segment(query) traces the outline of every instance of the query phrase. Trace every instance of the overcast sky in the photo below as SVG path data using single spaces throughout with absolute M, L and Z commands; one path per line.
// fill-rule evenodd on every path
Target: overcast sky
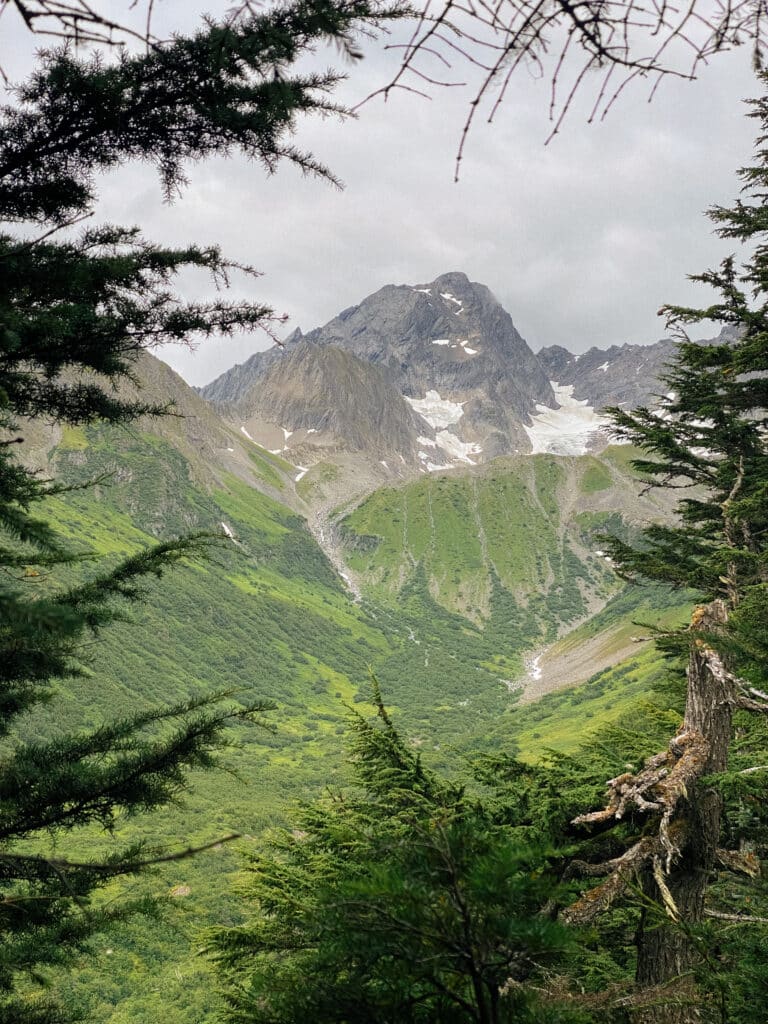
M 602 124 L 585 124 L 586 100 L 571 113 L 561 133 L 546 147 L 548 83 L 520 72 L 494 125 L 478 124 L 470 139 L 459 183 L 453 182 L 454 158 L 471 93 L 461 89 L 437 91 L 431 101 L 407 94 L 365 104 L 357 121 L 304 121 L 296 141 L 330 166 L 346 185 L 342 193 L 285 165 L 271 178 L 240 157 L 190 168 L 190 185 L 174 206 L 164 206 L 156 176 L 146 168 L 129 166 L 105 180 L 100 215 L 117 223 L 138 223 L 150 238 L 169 243 L 220 243 L 227 255 L 263 270 L 262 279 L 235 282 L 235 294 L 263 301 L 290 316 L 289 328 L 313 329 L 383 285 L 426 282 L 447 271 L 459 270 L 493 290 L 534 350 L 556 342 L 578 353 L 594 345 L 653 342 L 665 333 L 656 312 L 663 302 L 699 304 L 705 297 L 685 276 L 717 263 L 729 247 L 715 237 L 703 211 L 713 203 L 730 204 L 738 186 L 734 171 L 750 159 L 754 130 L 740 101 L 758 92 L 746 51 L 715 58 L 695 84 L 666 80 L 650 105 L 643 84 L 627 91 Z M 261 335 L 201 344 L 196 352 L 167 348 L 161 355 L 191 383 L 202 384 L 271 342 Z M 394 64 L 375 46 L 364 61 L 351 67 L 342 98 L 354 102 L 385 82 Z M 182 0 L 166 0 L 160 7 L 164 19 L 189 18 L 190 6 Z M 187 278 L 182 284 L 188 295 L 208 290 L 205 282 Z M 7 21 L 0 25 L 6 41 L 17 32 Z M 15 56 L 10 71 L 23 66 Z

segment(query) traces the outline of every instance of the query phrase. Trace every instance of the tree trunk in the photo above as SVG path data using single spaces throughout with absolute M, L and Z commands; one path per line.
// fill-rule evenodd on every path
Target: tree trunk
M 695 925 L 703 919 L 706 890 L 714 866 L 720 831 L 721 799 L 717 792 L 701 785 L 699 777 L 726 770 L 731 732 L 733 685 L 724 674 L 713 670 L 710 651 L 702 640 L 693 643 L 689 660 L 687 696 L 683 729 L 700 735 L 707 743 L 700 770 L 678 805 L 670 827 L 674 827 L 680 853 L 664 881 L 682 923 Z M 637 1010 L 637 1024 L 699 1024 L 712 1018 L 696 992 L 690 974 L 696 955 L 683 926 L 668 917 L 660 923 L 658 913 L 644 911 L 636 935 L 638 955 L 636 978 L 639 987 L 650 990 L 659 987 L 656 1000 L 649 991 L 649 1005 Z M 697 632 L 715 632 L 725 624 L 727 615 L 724 602 L 716 601 L 696 609 L 691 626 Z M 645 867 L 640 878 L 645 895 L 661 905 L 664 901 L 651 867 Z M 681 985 L 668 987 L 678 978 Z

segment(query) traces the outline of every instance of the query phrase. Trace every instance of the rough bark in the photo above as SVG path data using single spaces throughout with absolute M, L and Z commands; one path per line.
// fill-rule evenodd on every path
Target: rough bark
M 647 897 L 666 904 L 669 921 L 659 924 L 658 915 L 644 912 L 637 933 L 638 958 L 636 980 L 642 989 L 681 981 L 680 1006 L 674 1000 L 637 1011 L 637 1024 L 699 1024 L 706 1019 L 706 1010 L 694 996 L 689 1003 L 685 995 L 685 978 L 690 974 L 695 955 L 683 924 L 697 924 L 703 920 L 707 885 L 717 859 L 722 801 L 718 793 L 700 782 L 701 777 L 724 771 L 727 767 L 735 689 L 732 677 L 726 671 L 719 671 L 719 659 L 703 640 L 697 640 L 692 647 L 689 660 L 687 694 L 683 732 L 695 733 L 703 738 L 695 774 L 687 783 L 685 793 L 673 811 L 673 818 L 681 824 L 679 854 L 671 858 L 661 882 L 653 864 L 644 865 L 640 882 Z M 691 627 L 698 632 L 715 632 L 725 624 L 727 616 L 723 602 L 717 601 L 696 610 Z
M 693 638 L 687 673 L 688 680 L 685 716 L 680 729 L 666 750 L 647 759 L 640 772 L 624 774 L 608 781 L 607 807 L 575 818 L 574 824 L 599 825 L 623 819 L 629 812 L 648 817 L 640 839 L 620 857 L 599 866 L 573 861 L 570 874 L 608 877 L 586 893 L 562 915 L 566 921 L 578 925 L 589 923 L 623 893 L 630 883 L 638 881 L 650 904 L 641 917 L 636 936 L 638 956 L 635 993 L 628 1001 L 635 1024 L 700 1024 L 708 1019 L 708 1008 L 697 993 L 691 976 L 696 954 L 686 926 L 699 924 L 705 916 L 705 898 L 710 875 L 727 853 L 718 848 L 722 802 L 718 793 L 700 780 L 727 769 L 733 707 L 744 707 L 746 685 L 730 673 L 706 638 L 721 632 L 727 621 L 726 605 L 720 600 L 698 608 L 691 621 Z M 658 907 L 667 915 L 660 922 Z

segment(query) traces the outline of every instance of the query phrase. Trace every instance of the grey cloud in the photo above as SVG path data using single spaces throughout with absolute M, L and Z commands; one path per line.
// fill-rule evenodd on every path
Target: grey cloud
M 311 150 L 346 182 L 343 193 L 284 164 L 271 179 L 257 166 L 238 158 L 190 167 L 190 186 L 174 207 L 163 206 L 156 177 L 146 168 L 130 166 L 105 180 L 100 215 L 111 221 L 140 224 L 148 236 L 172 244 L 219 242 L 232 258 L 255 265 L 266 274 L 259 281 L 236 280 L 234 291 L 290 314 L 292 326 L 311 329 L 385 284 L 430 280 L 444 271 L 458 269 L 490 286 L 533 347 L 559 342 L 579 352 L 593 344 L 654 341 L 664 333 L 656 311 L 663 302 L 700 303 L 707 298 L 685 276 L 717 263 L 729 247 L 715 237 L 702 211 L 714 203 L 729 203 L 739 187 L 734 171 L 750 159 L 754 129 L 739 100 L 757 91 L 746 52 L 715 58 L 696 83 L 666 81 L 652 104 L 646 104 L 647 84 L 628 90 L 603 124 L 585 125 L 588 97 L 581 97 L 560 135 L 546 148 L 548 84 L 519 73 L 494 126 L 478 122 L 469 140 L 460 182 L 453 184 L 453 163 L 470 94 L 467 90 L 437 90 L 431 102 L 404 93 L 365 104 L 356 122 L 314 121 L 301 122 L 296 144 Z M 183 349 L 166 349 L 162 355 L 192 383 L 204 383 L 270 340 L 254 336 L 202 344 L 194 355 Z M 341 95 L 353 102 L 387 80 L 395 58 L 378 48 L 353 68 Z M 170 25 L 181 10 L 189 20 L 191 6 L 170 1 L 157 7 Z M 188 295 L 210 294 L 211 283 L 191 277 L 181 281 Z

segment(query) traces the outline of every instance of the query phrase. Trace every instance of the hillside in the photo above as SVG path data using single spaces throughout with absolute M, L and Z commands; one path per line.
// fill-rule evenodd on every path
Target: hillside
M 521 688 L 535 683 L 531 658 L 545 648 L 603 634 L 598 613 L 619 589 L 596 539 L 603 527 L 625 531 L 668 512 L 665 503 L 637 495 L 626 447 L 612 447 L 597 455 L 520 454 L 441 471 L 416 464 L 397 475 L 377 457 L 404 422 L 403 451 L 413 431 L 440 434 L 445 398 L 426 409 L 400 395 L 390 374 L 333 345 L 319 362 L 315 345 L 298 341 L 290 363 L 275 363 L 267 378 L 279 381 L 292 416 L 332 368 L 357 397 L 327 421 L 324 442 L 306 424 L 271 452 L 256 442 L 247 427 L 223 416 L 162 363 L 146 355 L 138 366 L 145 398 L 172 403 L 178 416 L 142 420 L 128 429 L 101 427 L 74 430 L 28 424 L 27 459 L 78 489 L 47 501 L 46 515 L 87 559 L 77 575 L 159 540 L 200 529 L 214 534 L 207 559 L 194 559 L 147 589 L 147 598 L 127 622 L 105 632 L 88 655 L 90 676 L 62 686 L 56 701 L 23 724 L 26 735 L 49 736 L 63 729 L 92 727 L 118 714 L 224 689 L 244 700 L 254 695 L 276 701 L 271 733 L 257 727 L 239 727 L 223 762 L 228 772 L 200 775 L 186 801 L 159 817 L 120 822 L 118 839 L 144 837 L 154 846 L 202 843 L 234 831 L 247 837 L 237 844 L 166 869 L 143 885 L 172 897 L 168 923 L 134 922 L 100 945 L 100 957 L 61 983 L 98 1023 L 111 1024 L 162 1017 L 173 1024 L 203 1020 L 215 1004 L 203 961 L 190 954 L 201 927 L 240 913 L 232 889 L 251 838 L 284 816 L 292 804 L 345 777 L 340 747 L 347 707 L 365 699 L 372 669 L 411 742 L 437 763 L 453 748 L 491 752 L 506 744 L 535 749 L 543 730 L 554 739 L 583 726 L 580 699 L 561 699 L 543 715 L 516 709 Z M 610 642 L 574 664 L 574 682 L 614 664 L 626 651 Z M 642 691 L 643 660 L 617 706 L 623 709 Z M 82 853 L 105 853 L 111 840 L 95 834 L 82 837 Z M 324 457 L 310 468 L 297 460 L 308 437 Z M 606 687 L 601 684 L 585 706 L 599 718 Z M 366 425 L 366 411 L 380 407 L 392 419 Z M 534 410 L 524 434 L 555 413 Z M 337 485 L 341 473 L 358 491 Z M 417 426 L 428 412 L 435 425 Z
M 62 729 L 91 727 L 114 715 L 220 689 L 275 700 L 274 735 L 256 727 L 241 728 L 223 762 L 230 773 L 203 774 L 184 803 L 155 818 L 121 822 L 117 838 L 144 836 L 153 846 L 206 842 L 233 831 L 252 836 L 283 816 L 288 806 L 342 777 L 341 742 L 347 705 L 365 697 L 370 668 L 376 672 L 389 702 L 399 711 L 411 741 L 439 760 L 443 748 L 468 743 L 475 749 L 492 749 L 498 742 L 490 723 L 506 720 L 516 701 L 515 683 L 525 676 L 525 653 L 577 621 L 616 590 L 603 559 L 594 554 L 590 531 L 629 495 L 625 450 L 615 449 L 606 459 L 539 456 L 497 461 L 469 476 L 429 474 L 402 487 L 378 490 L 334 527 L 364 599 L 357 601 L 296 510 L 306 507 L 307 492 L 293 465 L 265 450 L 231 427 L 163 365 L 147 356 L 141 367 L 148 391 L 172 400 L 184 417 L 144 421 L 131 428 L 35 429 L 27 433 L 33 457 L 73 486 L 106 475 L 96 486 L 48 500 L 46 513 L 78 550 L 110 561 L 159 539 L 202 528 L 217 535 L 206 560 L 192 560 L 149 588 L 131 621 L 106 631 L 88 654 L 90 677 L 61 686 L 59 698 L 24 724 L 27 735 L 52 735 Z M 132 923 L 100 945 L 101 956 L 63 984 L 97 1021 L 112 1024 L 163 1017 L 173 1024 L 193 1024 L 216 1003 L 209 986 L 199 978 L 206 964 L 189 953 L 201 926 L 239 913 L 230 893 L 247 840 L 191 862 L 180 862 L 145 883 L 154 892 L 174 894 L 169 924 Z M 105 853 L 109 837 L 82 837 L 82 853 Z M 562 501 L 574 486 L 580 493 L 571 510 Z M 519 529 L 536 541 L 520 544 Z M 96 571 L 88 560 L 79 572 Z
M 629 465 L 631 450 L 613 446 L 598 457 L 527 456 L 497 460 L 472 474 L 431 476 L 401 487 L 380 489 L 339 521 L 344 554 L 360 586 L 386 603 L 396 602 L 404 586 L 423 573 L 435 602 L 480 624 L 494 618 L 494 604 L 503 592 L 535 634 L 548 635 L 595 610 L 617 586 L 600 548 L 599 531 L 612 528 L 621 532 L 668 513 L 668 504 L 656 495 L 638 496 Z

